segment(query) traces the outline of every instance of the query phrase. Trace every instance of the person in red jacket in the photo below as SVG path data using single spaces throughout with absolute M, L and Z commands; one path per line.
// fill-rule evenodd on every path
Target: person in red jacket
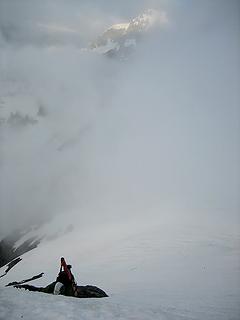
M 76 288 L 76 283 L 73 275 L 71 272 L 72 265 L 67 265 L 67 270 L 62 268 L 62 264 L 61 267 L 61 268 L 56 280 L 56 283 L 54 289 L 54 294 L 59 294 L 70 295 L 70 296 L 74 295 L 74 292 Z

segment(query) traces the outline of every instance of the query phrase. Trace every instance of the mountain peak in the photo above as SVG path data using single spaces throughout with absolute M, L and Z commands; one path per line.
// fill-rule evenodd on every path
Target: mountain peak
M 148 10 L 138 16 L 131 21 L 129 25 L 129 28 L 133 27 L 138 29 L 139 30 L 146 30 L 156 25 L 163 24 L 167 23 L 168 20 L 167 19 L 166 13 L 163 11 L 160 12 L 160 11 L 153 9 L 148 9 Z
M 166 14 L 164 11 L 158 11 L 154 9 L 148 9 L 143 13 L 134 18 L 129 22 L 115 24 L 110 27 L 90 45 L 90 48 L 96 52 L 111 55 L 119 55 L 119 52 L 121 57 L 126 56 L 126 50 L 127 54 L 135 48 L 138 41 L 142 34 L 146 33 L 151 29 L 156 26 L 164 25 L 168 22 Z

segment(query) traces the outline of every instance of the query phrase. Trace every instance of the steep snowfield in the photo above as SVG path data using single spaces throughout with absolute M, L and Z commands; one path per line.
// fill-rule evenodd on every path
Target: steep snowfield
M 143 228 L 134 229 L 134 223 L 126 226 L 120 224 L 117 233 L 115 225 L 109 225 L 104 227 L 83 232 L 77 229 L 53 240 L 44 242 L 36 249 L 23 255 L 23 261 L 13 268 L 5 277 L 1 278 L 1 296 L 0 319 L 72 319 L 129 319 L 239 319 L 240 309 L 238 305 L 240 293 L 239 282 L 240 267 L 238 238 L 224 230 L 218 233 L 209 227 L 209 229 L 194 226 L 176 227 L 172 225 L 158 225 L 145 224 Z M 73 272 L 79 284 L 91 284 L 99 286 L 109 294 L 109 298 L 99 300 L 95 299 L 86 300 L 28 292 L 11 288 L 2 288 L 9 282 L 22 280 L 41 272 L 45 273 L 43 278 L 33 281 L 33 285 L 44 286 L 54 280 L 59 268 L 59 260 L 60 256 L 65 256 L 67 261 L 73 265 Z

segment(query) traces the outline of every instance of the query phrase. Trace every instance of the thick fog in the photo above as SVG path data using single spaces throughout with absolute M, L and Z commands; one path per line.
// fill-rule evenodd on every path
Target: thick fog
M 0 111 L 1 115 L 0 132 L 0 196 L 1 224 L 0 231 L 4 233 L 28 222 L 37 221 L 55 216 L 67 216 L 70 222 L 78 221 L 84 227 L 102 223 L 134 220 L 138 222 L 148 220 L 199 223 L 203 221 L 213 224 L 232 225 L 239 223 L 240 196 L 240 72 L 240 6 L 238 1 L 119 1 L 115 2 L 109 1 L 8 1 L 0 0 Z M 135 53 L 125 60 L 114 59 L 83 49 L 114 23 L 127 22 L 149 8 L 153 8 L 166 14 L 166 21 L 150 32 L 137 45 Z M 17 111 L 23 119 L 24 125 L 14 122 Z

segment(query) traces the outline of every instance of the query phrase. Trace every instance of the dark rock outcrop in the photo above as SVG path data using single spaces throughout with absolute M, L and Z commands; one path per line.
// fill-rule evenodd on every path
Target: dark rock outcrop
M 15 248 L 15 246 L 16 242 L 22 238 L 29 230 L 25 232 L 18 230 L 6 237 L 0 241 L 0 267 L 4 266 L 5 265 L 23 254 L 37 247 L 40 242 L 40 240 L 36 238 L 32 237 L 23 242 L 19 247 Z
M 23 284 L 27 282 L 32 281 L 38 279 L 42 277 L 44 273 L 41 273 L 37 275 L 32 277 L 18 282 L 16 281 L 12 282 L 7 284 L 6 287 L 11 286 L 15 286 Z
M 9 263 L 8 262 L 7 269 L 6 268 L 5 273 L 0 276 L 0 278 L 4 276 L 17 264 L 21 261 L 23 260 L 19 257 L 18 258 L 14 260 Z
M 78 298 L 99 298 L 108 297 L 108 295 L 101 289 L 95 286 L 89 285 L 85 285 L 87 286 L 77 286 L 76 290 L 77 294 L 78 295 L 67 294 L 68 296 L 72 296 Z M 31 291 L 48 293 L 49 294 L 53 294 L 54 288 L 56 282 L 54 282 L 45 287 L 37 287 L 30 285 L 16 285 L 13 287 Z

